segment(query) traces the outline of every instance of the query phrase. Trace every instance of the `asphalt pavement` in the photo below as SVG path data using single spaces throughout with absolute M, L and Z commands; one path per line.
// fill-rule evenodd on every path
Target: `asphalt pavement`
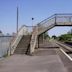
M 47 48 L 43 49 L 45 48 L 41 48 L 35 51 L 35 54 L 33 56 L 29 56 L 22 54 L 24 55 L 19 55 L 17 54 L 16 56 L 16 54 L 1 60 L 0 63 L 0 72 L 72 72 L 72 62 L 68 60 L 66 56 L 58 50 L 60 49 L 58 48 L 53 47 L 55 48 L 48 48 L 50 47 Z M 54 47 L 54 45 L 56 43 L 52 44 Z M 47 44 L 46 42 L 46 44 L 45 47 Z M 51 44 L 49 45 L 51 46 Z
M 59 56 L 57 55 L 42 56 L 33 56 L 19 55 L 14 55 L 5 59 L 0 62 L 0 72 L 67 72 L 67 71 L 62 62 Z

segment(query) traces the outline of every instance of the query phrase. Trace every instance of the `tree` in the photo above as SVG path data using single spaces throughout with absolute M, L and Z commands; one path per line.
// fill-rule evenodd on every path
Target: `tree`
M 45 40 L 46 38 L 50 38 L 50 35 L 49 37 L 48 32 L 45 32 L 44 35 Z
M 0 31 L 0 36 L 3 36 L 3 34 L 1 30 Z
M 72 34 L 72 28 L 70 31 L 69 30 L 67 34 Z
M 59 35 L 58 40 L 61 41 L 66 42 L 67 41 L 71 41 L 72 39 L 72 34 L 65 34 L 60 36 Z
M 10 36 L 10 34 L 8 33 L 5 35 Z
M 1 33 L 2 33 L 1 29 L 0 32 Z
M 56 39 L 58 38 L 54 35 L 53 34 L 52 38 Z

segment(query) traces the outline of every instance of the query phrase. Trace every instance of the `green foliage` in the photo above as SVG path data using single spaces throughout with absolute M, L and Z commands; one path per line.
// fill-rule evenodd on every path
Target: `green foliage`
M 56 39 L 58 38 L 54 35 L 53 34 L 52 38 Z
M 4 54 L 6 55 L 3 55 L 3 57 L 8 57 L 8 54 Z
M 59 42 L 60 41 L 67 42 L 68 41 L 72 41 L 72 34 L 65 34 L 58 37 Z
M 50 38 L 50 37 L 47 32 L 45 33 L 44 34 L 44 38 L 47 39 L 45 38 Z
M 2 33 L 1 29 L 0 32 L 1 33 Z
M 47 32 L 45 33 L 40 35 L 41 40 L 44 36 L 44 39 L 50 38 L 50 37 Z
M 68 30 L 68 34 L 72 34 L 72 28 L 69 32 Z

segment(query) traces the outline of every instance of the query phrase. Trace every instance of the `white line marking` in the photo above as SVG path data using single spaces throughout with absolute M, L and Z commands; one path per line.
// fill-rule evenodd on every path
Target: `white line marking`
M 60 48 L 61 51 L 72 61 L 72 59 L 64 50 Z

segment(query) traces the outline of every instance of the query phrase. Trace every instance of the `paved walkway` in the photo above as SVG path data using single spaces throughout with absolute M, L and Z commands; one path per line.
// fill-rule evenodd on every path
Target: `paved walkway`
M 42 56 L 33 56 L 19 55 L 14 55 L 5 59 L 0 62 L 0 72 L 67 72 L 67 71 L 62 62 L 59 56 L 55 54 L 54 55 Z
M 56 43 L 55 44 L 53 40 L 48 40 L 44 41 L 44 42 L 39 44 L 39 47 L 42 48 L 58 48 L 59 47 Z
M 49 48 L 49 47 L 44 49 L 42 48 L 41 48 L 37 51 L 36 51 L 34 56 L 20 55 L 13 55 L 9 57 L 7 57 L 7 58 L 0 61 L 0 72 L 72 72 L 72 61 L 71 63 L 69 59 L 67 59 L 67 58 L 64 54 L 59 51 L 58 48 Z

